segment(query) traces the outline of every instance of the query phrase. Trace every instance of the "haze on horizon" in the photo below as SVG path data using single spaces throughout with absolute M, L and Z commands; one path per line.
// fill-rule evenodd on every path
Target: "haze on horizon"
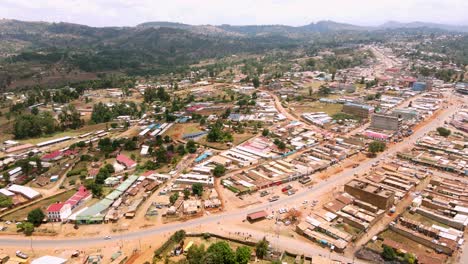
M 359 25 L 379 25 L 389 21 L 409 22 L 418 21 L 459 25 L 468 25 L 468 0 L 368 0 L 328 0 L 324 1 L 304 0 L 238 0 L 234 1 L 216 0 L 174 0 L 168 1 L 154 0 L 7 0 L 0 0 L 0 18 L 15 19 L 29 21 L 67 22 L 99 27 L 108 26 L 134 26 L 140 23 L 152 21 L 165 21 L 199 25 L 200 24 L 210 24 L 215 25 L 224 24 L 239 25 L 280 24 L 296 26 L 303 25 L 322 20 L 328 20 Z

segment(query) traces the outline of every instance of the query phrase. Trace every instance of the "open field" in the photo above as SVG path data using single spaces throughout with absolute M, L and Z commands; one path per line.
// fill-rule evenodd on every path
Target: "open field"
M 386 239 L 390 239 L 394 241 L 396 241 L 406 246 L 406 251 L 407 249 L 410 253 L 417 254 L 415 255 L 433 252 L 433 250 L 427 247 L 413 241 L 399 234 L 390 230 L 386 230 L 378 236 L 381 238 Z M 381 246 L 382 245 L 382 241 L 378 240 L 375 242 L 367 244 L 369 248 L 374 249 L 381 251 L 383 250 Z
M 206 136 L 205 136 L 201 138 L 197 141 L 202 145 L 203 145 L 217 149 L 226 150 L 230 148 L 230 144 L 226 143 L 213 142 L 209 142 L 206 140 Z M 246 141 L 255 136 L 255 134 L 247 133 L 239 134 L 235 134 L 234 132 L 233 136 L 234 140 L 233 139 L 232 145 L 236 146 Z
M 340 104 L 330 104 L 322 103 L 317 101 L 315 102 L 301 102 L 290 104 L 290 110 L 299 114 L 305 113 L 308 112 L 324 112 L 331 116 L 342 111 L 344 105 Z
M 176 140 L 182 139 L 182 136 L 185 134 L 193 133 L 202 131 L 200 128 L 198 123 L 185 123 L 181 124 L 175 124 L 163 135 L 167 135 Z
M 437 221 L 436 221 L 424 216 L 417 213 L 412 214 L 407 211 L 402 216 L 405 218 L 413 220 L 419 222 L 424 225 L 428 226 L 432 226 L 433 224 L 441 226 L 447 228 L 449 228 L 450 227 L 446 225 Z
M 72 189 L 56 196 L 42 200 L 32 205 L 26 207 L 22 209 L 16 211 L 3 217 L 4 220 L 14 221 L 14 220 L 18 221 L 22 221 L 25 217 L 26 218 L 28 213 L 32 210 L 38 208 L 40 208 L 45 211 L 49 205 L 55 202 L 61 201 L 65 201 L 72 196 L 77 191 L 73 189 Z

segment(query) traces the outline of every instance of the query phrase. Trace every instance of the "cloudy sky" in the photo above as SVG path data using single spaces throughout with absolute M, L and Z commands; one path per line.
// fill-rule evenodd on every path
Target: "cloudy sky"
M 238 25 L 257 24 L 275 24 L 302 25 L 321 20 L 331 20 L 362 25 L 377 25 L 390 20 L 405 22 L 418 21 L 468 25 L 468 0 L 0 0 L 0 18 L 6 18 L 33 21 L 50 21 L 57 22 L 62 21 L 97 26 L 133 26 L 143 22 L 152 21 L 164 21 L 179 22 L 191 24 L 234 24 Z

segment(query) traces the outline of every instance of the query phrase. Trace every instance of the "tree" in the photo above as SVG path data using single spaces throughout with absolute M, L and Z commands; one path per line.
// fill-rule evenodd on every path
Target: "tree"
M 173 194 L 169 197 L 169 199 L 171 204 L 174 204 L 177 200 L 179 197 L 179 193 L 177 192 Z
M 223 241 L 222 241 L 210 245 L 206 252 L 206 263 L 223 264 L 232 264 L 236 263 L 236 258 L 235 254 L 227 242 Z
M 205 247 L 203 244 L 199 246 L 195 245 L 191 246 L 187 253 L 187 260 L 189 264 L 204 264 L 206 263 L 205 258 L 206 253 L 205 251 Z
M 192 191 L 193 195 L 197 195 L 197 196 L 201 197 L 203 193 L 203 185 L 200 183 L 196 183 L 192 185 Z
M 191 193 L 189 189 L 184 189 L 183 193 L 184 195 L 184 200 L 185 200 L 189 199 L 190 195 L 190 193 Z
M 12 199 L 12 198 L 2 194 L 0 194 L 0 208 L 5 208 L 9 207 L 13 204 Z
M 236 249 L 236 260 L 238 264 L 245 264 L 249 263 L 251 255 L 251 250 L 249 247 L 245 246 L 241 246 Z
M 391 247 L 388 246 L 384 244 L 383 247 L 382 257 L 386 260 L 390 261 L 395 259 L 396 258 L 396 254 L 395 250 Z
M 409 253 L 405 253 L 404 255 L 404 259 L 405 263 L 412 264 L 416 263 L 416 258 L 413 254 Z
M 267 255 L 269 246 L 269 242 L 267 241 L 265 237 L 257 243 L 255 247 L 255 252 L 257 257 L 261 259 L 262 259 Z
M 219 177 L 225 174 L 226 169 L 223 165 L 219 164 L 217 164 L 213 170 L 213 174 L 215 177 Z
M 257 76 L 252 79 L 252 83 L 254 87 L 254 88 L 258 88 L 260 86 L 260 82 L 258 77 Z
M 387 145 L 383 142 L 378 141 L 374 141 L 370 143 L 368 147 L 368 151 L 374 155 L 379 152 L 381 152 L 385 150 L 386 146 Z
M 197 146 L 195 142 L 196 141 L 190 140 L 186 143 L 186 147 L 188 152 L 193 154 L 194 153 L 197 151 Z
M 30 236 L 34 231 L 34 225 L 32 223 L 28 222 L 22 222 L 22 223 L 17 225 L 17 227 L 20 231 L 21 229 L 25 235 Z
M 267 137 L 269 135 L 270 131 L 269 130 L 265 128 L 264 130 L 263 128 L 262 135 L 262 136 Z
M 438 126 L 437 131 L 440 136 L 447 137 L 451 134 L 451 130 L 447 129 L 443 127 L 439 127 Z
M 94 105 L 91 117 L 91 120 L 95 123 L 102 123 L 111 121 L 111 120 L 113 117 L 112 110 L 106 105 L 101 102 L 98 102 L 100 103 Z
M 40 208 L 36 208 L 29 212 L 27 218 L 28 222 L 32 223 L 34 226 L 38 226 L 41 224 L 45 217 L 45 215 L 41 209 Z
M 36 115 L 40 114 L 39 113 L 39 109 L 37 107 L 33 107 L 31 110 L 31 114 Z
M 323 96 L 326 96 L 330 94 L 331 92 L 330 88 L 324 85 L 321 85 L 319 88 L 318 93 Z
M 187 152 L 184 145 L 178 145 L 176 150 L 177 152 L 180 156 L 184 156 Z

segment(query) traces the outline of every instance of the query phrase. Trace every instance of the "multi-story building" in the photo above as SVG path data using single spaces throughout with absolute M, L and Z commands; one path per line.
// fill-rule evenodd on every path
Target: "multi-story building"
M 343 112 L 351 115 L 359 117 L 365 119 L 369 118 L 369 115 L 374 112 L 374 107 L 367 105 L 352 103 L 345 103 L 343 107 Z
M 385 130 L 398 131 L 400 125 L 399 118 L 394 116 L 382 114 L 373 114 L 371 118 L 371 123 L 370 127 L 372 128 Z
M 358 180 L 352 180 L 345 185 L 344 190 L 358 199 L 376 206 L 381 209 L 385 210 L 393 206 L 395 193 L 391 191 L 377 185 L 362 181 Z

